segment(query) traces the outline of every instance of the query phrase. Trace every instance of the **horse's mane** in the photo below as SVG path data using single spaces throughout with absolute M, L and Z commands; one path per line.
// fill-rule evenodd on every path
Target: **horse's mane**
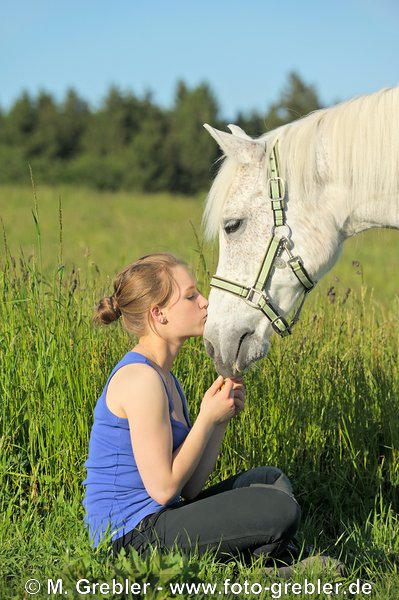
M 399 87 L 382 90 L 372 95 L 358 97 L 325 109 L 318 110 L 296 121 L 265 134 L 259 138 L 267 144 L 267 150 L 271 149 L 275 139 L 279 139 L 282 174 L 289 182 L 290 194 L 305 198 L 315 198 L 317 187 L 330 181 L 339 187 L 344 186 L 351 189 L 353 196 L 364 191 L 373 190 L 377 200 L 380 196 L 397 194 L 399 187 Z M 205 234 L 210 238 L 217 234 L 223 206 L 236 172 L 238 163 L 226 157 L 207 197 L 204 215 Z

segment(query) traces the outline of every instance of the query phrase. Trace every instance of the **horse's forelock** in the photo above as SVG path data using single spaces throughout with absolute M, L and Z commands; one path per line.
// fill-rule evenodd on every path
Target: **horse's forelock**
M 205 236 L 209 240 L 214 239 L 218 233 L 223 208 L 238 166 L 237 162 L 231 158 L 227 157 L 223 157 L 220 169 L 214 180 L 207 197 L 203 218 L 203 224 Z

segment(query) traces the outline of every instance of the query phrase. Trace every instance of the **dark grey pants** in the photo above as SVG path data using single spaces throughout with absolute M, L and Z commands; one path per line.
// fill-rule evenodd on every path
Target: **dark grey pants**
M 178 549 L 183 552 L 197 551 L 200 555 L 211 548 L 215 551 L 218 557 L 248 553 L 257 555 L 263 553 L 276 557 L 282 553 L 290 540 L 295 535 L 300 519 L 300 508 L 293 495 L 290 481 L 284 473 L 275 467 L 258 467 L 230 478 L 205 490 L 194 500 L 181 502 L 175 506 L 166 508 L 143 519 L 137 527 L 113 542 L 113 550 L 116 555 L 124 547 L 127 553 L 130 547 L 136 548 L 141 554 L 145 554 L 150 548 L 155 546 L 162 550 Z

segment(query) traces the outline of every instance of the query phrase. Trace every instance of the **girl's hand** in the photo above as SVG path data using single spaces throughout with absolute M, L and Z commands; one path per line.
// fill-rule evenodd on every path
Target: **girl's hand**
M 236 402 L 234 396 L 234 382 L 230 379 L 225 379 L 221 376 L 219 376 L 206 392 L 203 398 L 200 409 L 200 415 L 208 420 L 212 424 L 216 425 L 230 420 L 236 413 Z

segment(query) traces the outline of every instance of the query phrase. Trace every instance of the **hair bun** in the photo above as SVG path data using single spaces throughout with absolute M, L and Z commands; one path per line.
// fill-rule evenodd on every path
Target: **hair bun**
M 117 302 L 114 296 L 104 297 L 99 303 L 96 309 L 94 318 L 94 322 L 98 324 L 103 324 L 107 325 L 117 320 L 121 317 L 121 312 Z
M 119 319 L 121 316 L 121 311 L 119 307 L 118 303 L 115 297 L 113 295 L 109 297 L 109 299 L 112 309 L 113 310 L 115 314 L 117 319 Z

